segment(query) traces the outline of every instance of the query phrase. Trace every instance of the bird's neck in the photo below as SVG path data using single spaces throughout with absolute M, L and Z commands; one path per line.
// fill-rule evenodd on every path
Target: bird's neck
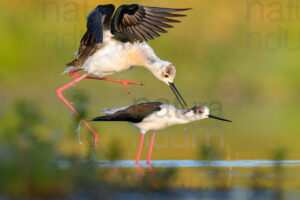
M 173 114 L 173 120 L 174 118 L 177 122 L 177 124 L 184 124 L 192 122 L 198 120 L 195 117 L 194 112 L 191 110 L 179 110 L 177 108 Z
M 155 55 L 153 56 L 148 58 L 145 63 L 145 68 L 146 68 L 156 76 L 157 76 L 161 75 L 158 73 L 161 72 L 162 68 L 165 66 L 171 65 L 170 64 L 170 62 L 162 60 L 156 56 Z
M 136 52 L 135 56 L 140 57 L 142 61 L 141 66 L 143 66 L 151 72 L 156 76 L 157 76 L 159 71 L 165 66 L 169 66 L 167 65 L 171 64 L 167 61 L 162 60 L 157 56 L 152 48 L 145 42 L 141 43 L 136 43 L 132 46 L 134 51 Z

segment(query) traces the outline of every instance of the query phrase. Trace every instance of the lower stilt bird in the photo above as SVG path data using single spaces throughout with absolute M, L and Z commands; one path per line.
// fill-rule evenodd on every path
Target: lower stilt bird
M 150 164 L 151 157 L 154 141 L 156 131 L 158 131 L 173 125 L 190 123 L 191 122 L 209 118 L 211 118 L 228 122 L 232 122 L 231 121 L 214 116 L 210 114 L 209 108 L 202 106 L 196 106 L 190 109 L 179 110 L 171 105 L 158 102 L 152 102 L 148 103 L 144 103 L 136 105 L 125 107 L 120 108 L 106 109 L 102 111 L 105 115 L 94 119 L 91 121 L 121 121 L 128 122 L 135 127 L 138 128 L 141 133 L 141 138 L 137 156 L 136 159 L 136 164 L 139 164 L 140 157 L 145 134 L 151 130 L 152 134 L 150 146 L 147 159 L 147 163 Z

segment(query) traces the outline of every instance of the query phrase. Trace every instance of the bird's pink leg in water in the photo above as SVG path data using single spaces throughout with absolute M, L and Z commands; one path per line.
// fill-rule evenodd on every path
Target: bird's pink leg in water
M 80 115 L 70 103 L 66 100 L 62 94 L 62 92 L 83 79 L 87 77 L 88 77 L 88 73 L 87 73 L 83 75 L 78 77 L 77 79 L 73 81 L 58 89 L 57 90 L 57 96 L 73 111 L 76 115 L 76 116 L 80 117 Z M 81 120 L 92 133 L 94 136 L 95 149 L 97 149 L 98 139 L 98 135 L 84 119 L 82 118 Z
M 136 164 L 139 165 L 139 162 L 142 149 L 144 138 L 144 134 L 142 134 L 141 137 L 140 143 L 137 156 L 136 159 Z
M 147 164 L 151 165 L 150 164 L 152 151 L 154 143 L 155 136 L 155 132 L 153 132 L 152 135 L 151 139 L 150 146 L 147 159 Z
M 130 94 L 130 93 L 129 89 L 127 85 L 129 84 L 142 85 L 140 86 L 144 85 L 141 83 L 129 81 L 123 80 L 113 79 L 103 78 L 97 77 L 87 76 L 84 78 L 90 79 L 101 80 L 105 81 L 114 82 L 120 83 L 124 85 L 128 93 Z M 75 78 L 79 78 L 80 76 L 80 75 L 74 74 L 82 69 L 78 69 L 78 70 L 73 71 L 69 73 L 70 76 Z
M 142 165 L 138 165 L 136 169 L 139 181 L 142 185 L 143 181 L 143 169 L 142 171 L 143 167 Z

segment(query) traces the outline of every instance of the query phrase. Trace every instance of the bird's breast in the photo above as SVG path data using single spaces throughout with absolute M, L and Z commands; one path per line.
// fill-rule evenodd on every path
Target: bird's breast
M 124 61 L 124 64 L 129 65 L 129 67 L 134 65 L 138 66 L 142 66 L 146 63 L 144 63 L 145 59 L 145 54 L 144 56 L 143 52 L 138 49 L 134 47 L 130 47 L 132 48 L 127 48 L 123 51 L 122 51 L 120 55 L 120 59 Z
M 103 47 L 99 49 L 96 53 L 89 58 L 85 64 L 84 67 L 88 72 L 100 76 L 104 76 L 109 75 L 128 70 L 132 66 L 144 66 L 147 55 L 139 45 L 128 43 L 123 43 L 116 41 L 109 41 L 103 45 Z

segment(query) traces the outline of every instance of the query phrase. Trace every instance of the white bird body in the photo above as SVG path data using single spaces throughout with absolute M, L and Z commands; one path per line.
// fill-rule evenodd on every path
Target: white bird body
M 100 47 L 94 54 L 89 57 L 83 65 L 82 68 L 89 73 L 100 77 L 114 74 L 128 70 L 133 66 L 143 66 L 147 68 L 152 72 L 160 70 L 160 66 L 167 66 L 172 64 L 169 62 L 160 60 L 156 55 L 151 47 L 145 42 L 136 42 L 132 43 L 128 42 L 124 43 L 120 41 L 113 39 L 113 34 L 109 31 L 104 31 L 104 40 Z
M 196 106 L 190 109 L 180 110 L 171 105 L 158 102 L 150 102 L 136 105 L 110 109 L 106 109 L 102 111 L 102 112 L 108 115 L 104 116 L 98 117 L 91 121 L 123 121 L 127 122 L 137 128 L 141 133 L 141 138 L 138 152 L 136 160 L 136 164 L 139 164 L 139 161 L 143 144 L 144 136 L 147 132 L 152 131 L 152 135 L 150 145 L 147 161 L 148 165 L 150 163 L 151 155 L 154 142 L 154 138 L 157 131 L 161 130 L 170 126 L 181 124 L 185 124 L 191 122 L 209 118 L 212 118 L 224 121 L 230 122 L 232 121 L 224 119 L 211 115 L 209 109 L 205 106 Z
M 171 105 L 157 102 L 150 102 L 137 105 L 129 106 L 118 108 L 108 109 L 102 110 L 103 113 L 108 115 L 106 116 L 100 117 L 93 120 L 94 121 L 126 121 L 130 124 L 139 129 L 142 134 L 144 134 L 150 131 L 155 132 L 174 125 L 180 124 L 184 124 L 199 120 L 209 118 L 209 109 L 204 106 L 200 106 L 192 108 L 193 109 L 180 110 Z
M 189 123 L 195 120 L 196 118 L 194 115 L 192 110 L 179 110 L 174 107 L 174 106 L 168 104 L 164 104 L 160 106 L 161 110 L 157 112 L 155 112 L 143 119 L 143 121 L 139 123 L 134 123 L 128 122 L 131 124 L 137 128 L 138 128 L 141 133 L 144 134 L 151 131 L 154 132 L 161 130 L 174 125 L 184 124 Z

